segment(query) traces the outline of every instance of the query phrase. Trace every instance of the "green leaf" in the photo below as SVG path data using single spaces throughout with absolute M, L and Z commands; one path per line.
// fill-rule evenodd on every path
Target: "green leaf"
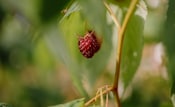
M 81 64 L 79 56 L 78 43 L 78 36 L 84 32 L 84 22 L 82 18 L 81 17 L 79 12 L 74 12 L 68 17 L 63 20 L 62 21 L 59 25 L 60 32 L 62 33 L 59 38 L 60 38 L 64 39 L 62 41 L 64 44 L 64 50 L 67 50 L 67 52 L 62 54 L 68 59 L 64 59 L 64 61 L 70 73 L 74 84 L 80 93 L 80 94 L 85 96 L 87 97 L 86 93 L 83 87 L 82 80 L 83 80 L 83 76 L 81 76 L 85 73 L 83 73 Z M 62 51 L 63 48 L 59 48 L 62 49 L 59 51 Z
M 144 19 L 136 14 L 132 15 L 128 23 L 125 34 L 123 47 L 122 56 L 122 62 L 121 67 L 122 73 L 122 77 L 124 84 L 124 85 L 126 88 L 132 79 L 140 63 L 141 55 L 142 55 L 142 51 L 144 43 L 143 31 L 144 29 Z
M 80 8 L 80 11 L 78 11 L 72 12 L 69 16 L 64 18 L 59 24 L 59 28 L 62 33 L 61 38 L 63 38 L 64 43 L 67 47 L 64 48 L 69 52 L 64 54 L 68 55 L 69 59 L 66 59 L 66 64 L 68 67 L 74 83 L 80 92 L 82 89 L 83 83 L 81 82 L 85 82 L 82 80 L 86 80 L 87 84 L 91 84 L 90 85 L 89 87 L 93 87 L 94 84 L 102 72 L 108 62 L 109 57 L 111 53 L 110 53 L 112 49 L 112 31 L 111 27 L 112 26 L 107 23 L 106 14 L 106 10 L 101 0 L 99 0 L 93 1 L 95 0 L 81 1 L 79 0 L 78 4 Z M 84 58 L 79 51 L 78 46 L 78 37 L 83 36 L 84 36 L 87 31 L 88 30 L 92 30 L 96 31 L 97 35 L 103 39 L 103 42 L 100 50 L 95 54 L 93 58 L 89 59 Z M 89 25 L 87 27 L 86 23 L 87 24 Z M 96 5 L 94 4 L 98 4 L 98 6 Z
M 104 35 L 105 28 L 109 27 L 108 26 L 108 24 L 106 22 L 106 9 L 103 4 L 102 0 L 86 0 L 88 1 L 81 0 L 77 0 L 80 2 L 78 2 L 80 6 L 81 10 L 79 11 L 83 14 L 82 15 L 88 24 L 90 24 L 95 31 L 102 36 L 104 36 L 104 37 L 108 35 Z
M 133 14 L 129 20 L 127 27 L 125 32 L 124 41 L 122 52 L 121 71 L 122 69 L 121 77 L 122 75 L 122 80 L 124 83 L 124 87 L 126 88 L 134 76 L 140 63 L 142 52 L 143 47 L 144 43 L 143 31 L 144 29 L 144 24 L 147 14 L 147 8 L 145 2 L 142 0 L 140 0 L 138 4 L 134 14 Z M 126 9 L 122 10 L 125 11 L 125 10 Z
M 77 99 L 64 104 L 61 104 L 53 106 L 48 106 L 51 107 L 84 107 L 84 98 L 80 99 Z
M 63 62 L 66 66 L 69 71 L 70 75 L 72 79 L 72 82 L 75 86 L 76 87 L 78 92 L 85 97 L 87 97 L 87 95 L 83 87 L 82 83 L 81 79 L 82 81 L 81 71 L 79 70 L 79 66 L 76 59 L 74 58 L 77 56 L 74 56 L 77 51 L 76 52 L 77 46 L 77 41 L 76 32 L 74 32 L 72 31 L 78 28 L 74 27 L 71 26 L 75 25 L 76 24 L 78 25 L 78 23 L 76 23 L 78 21 L 80 21 L 78 17 L 80 16 L 76 13 L 72 16 L 68 22 L 68 19 L 63 21 L 63 22 L 59 24 L 59 29 L 57 25 L 50 27 L 51 29 L 44 34 L 46 34 L 50 36 L 45 36 L 45 40 L 47 41 L 49 47 L 55 56 L 55 58 L 59 61 L 63 61 Z M 74 23 L 74 21 L 76 22 L 73 24 L 71 20 L 73 20 Z M 70 26 L 69 24 L 67 23 L 70 23 Z M 75 20 L 77 19 L 77 21 L 76 21 Z M 68 28 L 67 30 L 65 29 Z M 81 27 L 80 25 L 79 27 Z M 70 27 L 67 27 L 68 26 Z
M 102 0 L 78 0 L 78 2 L 80 6 L 80 12 L 83 17 L 85 21 L 89 25 L 91 29 L 95 30 L 97 34 L 97 36 L 101 37 L 103 41 L 102 44 L 102 46 L 100 50 L 93 58 L 88 60 L 84 58 L 82 58 L 83 65 L 81 66 L 84 66 L 83 70 L 87 70 L 86 74 L 87 74 L 88 79 L 90 80 L 90 83 L 92 86 L 100 75 L 105 67 L 108 61 L 109 57 L 111 53 L 112 47 L 112 27 L 107 21 L 107 20 L 106 16 L 107 12 Z
M 165 46 L 168 57 L 168 70 L 170 77 L 171 82 L 172 84 L 171 93 L 172 97 L 175 93 L 175 66 L 174 68 L 175 60 L 175 51 L 174 49 L 175 43 L 174 41 L 175 37 L 174 33 L 175 35 L 175 19 L 174 21 L 175 13 L 175 2 L 174 0 L 170 0 L 168 6 L 169 4 L 169 7 L 167 13 L 167 19 L 165 23 L 164 30 L 164 32 L 162 34 L 162 40 Z

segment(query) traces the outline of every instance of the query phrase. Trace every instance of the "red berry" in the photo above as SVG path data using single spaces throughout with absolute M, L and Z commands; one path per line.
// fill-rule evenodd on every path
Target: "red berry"
M 93 56 L 100 48 L 101 43 L 100 42 L 96 37 L 96 35 L 94 31 L 88 31 L 84 37 L 80 37 L 78 43 L 79 49 L 83 56 L 87 58 L 92 58 Z

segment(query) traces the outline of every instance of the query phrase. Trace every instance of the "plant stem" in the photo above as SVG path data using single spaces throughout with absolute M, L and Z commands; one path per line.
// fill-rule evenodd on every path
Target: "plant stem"
M 120 26 L 119 22 L 116 17 L 112 10 L 106 2 L 104 2 L 104 4 L 108 10 L 108 11 L 110 14 L 114 22 L 117 27 L 119 32 L 118 35 L 118 44 L 117 53 L 116 68 L 114 81 L 113 86 L 111 86 L 106 89 L 99 94 L 98 94 L 87 102 L 86 102 L 84 106 L 86 107 L 90 105 L 90 104 L 94 102 L 103 95 L 107 94 L 112 91 L 113 91 L 114 94 L 116 98 L 117 103 L 117 107 L 121 107 L 120 102 L 118 91 L 118 89 L 120 70 L 122 50 L 124 37 L 124 33 L 125 31 L 129 20 L 134 11 L 135 8 L 138 1 L 139 0 L 132 0 L 127 13 L 124 19 L 123 23 L 121 27 Z
M 119 96 L 118 91 L 119 78 L 120 72 L 121 63 L 122 51 L 124 38 L 124 34 L 128 23 L 130 18 L 134 11 L 136 7 L 136 5 L 138 1 L 139 0 L 132 0 L 129 7 L 128 11 L 124 19 L 123 23 L 121 27 L 121 29 L 119 29 L 118 38 L 119 38 L 118 41 L 117 53 L 116 68 L 115 76 L 113 86 L 114 90 L 114 94 L 115 94 L 118 106 L 119 107 L 121 107 L 120 104 Z

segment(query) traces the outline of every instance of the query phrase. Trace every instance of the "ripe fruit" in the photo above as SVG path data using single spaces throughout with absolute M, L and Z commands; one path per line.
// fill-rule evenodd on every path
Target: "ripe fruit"
M 100 49 L 101 42 L 99 40 L 96 36 L 95 32 L 93 31 L 88 31 L 85 35 L 84 37 L 79 37 L 79 39 L 78 43 L 79 49 L 83 56 L 87 58 L 92 58 L 95 53 Z

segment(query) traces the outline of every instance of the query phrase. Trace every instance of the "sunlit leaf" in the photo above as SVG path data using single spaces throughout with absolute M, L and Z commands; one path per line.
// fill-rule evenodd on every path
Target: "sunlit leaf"
M 65 50 L 67 50 L 67 53 L 63 53 L 63 54 L 68 56 L 64 57 L 68 59 L 64 60 L 65 61 L 70 73 L 73 80 L 74 85 L 75 85 L 79 92 L 83 95 L 85 95 L 85 93 L 83 87 L 83 82 L 82 84 L 83 76 L 84 72 L 83 72 L 81 64 L 81 58 L 79 58 L 80 53 L 79 55 L 78 44 L 78 38 L 83 31 L 84 31 L 84 27 L 83 19 L 81 17 L 79 12 L 75 12 L 70 15 L 70 16 L 66 18 L 60 23 L 59 24 L 60 32 L 62 32 L 62 35 L 60 35 L 63 40 L 66 47 L 65 46 Z M 61 48 L 60 48 L 61 50 L 63 49 Z
M 173 105 L 173 107 L 175 107 L 175 94 L 172 94 L 171 98 Z
M 84 98 L 80 99 L 77 99 L 64 104 L 57 105 L 53 106 L 48 106 L 51 107 L 84 107 Z
M 70 28 L 76 28 L 74 27 L 70 27 L 69 29 L 62 31 L 60 30 L 64 27 L 69 26 L 68 24 L 66 26 L 62 25 L 62 28 L 60 25 L 58 30 L 56 25 L 51 27 L 51 30 L 47 31 L 46 34 L 50 36 L 45 36 L 45 38 L 47 42 L 50 49 L 51 49 L 55 56 L 57 60 L 62 61 L 66 66 L 70 72 L 71 78 L 72 78 L 72 82 L 75 86 L 80 94 L 85 96 L 86 98 L 87 96 L 87 95 L 83 87 L 81 80 L 82 76 L 80 75 L 82 74 L 80 70 L 79 72 L 78 66 L 79 66 L 73 55 L 75 55 L 73 51 L 75 50 L 77 46 L 76 47 L 77 43 L 76 40 L 77 38 L 74 33 L 76 33 L 68 30 L 75 30 Z M 72 19 L 75 21 L 73 17 Z M 69 22 L 66 22 L 72 24 L 68 21 Z M 70 37 L 67 37 L 68 36 Z

